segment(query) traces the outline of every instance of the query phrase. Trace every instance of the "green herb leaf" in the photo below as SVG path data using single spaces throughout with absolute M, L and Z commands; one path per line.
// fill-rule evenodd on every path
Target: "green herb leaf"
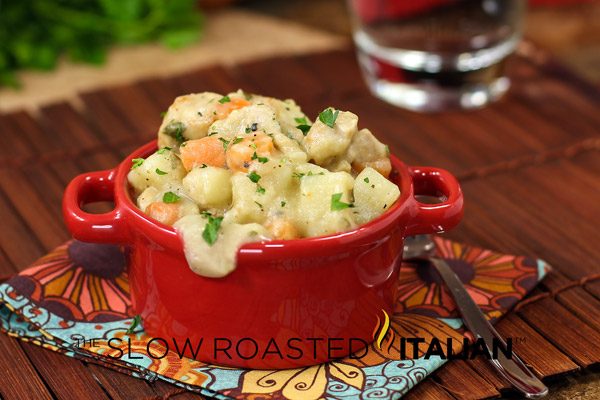
M 159 175 L 165 175 L 168 173 L 164 171 L 163 171 L 158 168 L 156 168 L 155 172 Z
M 179 196 L 173 192 L 169 191 L 169 192 L 164 193 L 162 200 L 165 203 L 175 203 L 180 200 L 180 196 Z
M 266 189 L 259 184 L 257 184 L 257 187 L 256 192 L 260 194 L 264 194 L 266 191 Z
M 364 178 L 364 182 L 369 183 L 369 179 L 370 178 L 366 177 Z
M 335 113 L 332 108 L 327 108 L 319 114 L 319 120 L 323 123 L 331 128 L 333 128 L 339 113 L 339 110 L 335 110 Z
M 231 141 L 224 139 L 226 138 L 219 137 L 221 138 L 217 138 L 223 143 L 223 148 L 226 150 L 230 142 Z
M 294 172 L 292 176 L 296 178 L 300 178 L 299 179 L 303 177 L 304 175 L 305 177 L 305 173 L 302 173 Z
M 303 117 L 299 118 L 294 118 L 294 119 L 297 124 L 304 125 L 308 125 L 308 121 L 306 117 Z
M 126 334 L 133 334 L 136 328 L 141 324 L 142 320 L 142 319 L 140 315 L 135 315 L 131 324 L 129 328 L 127 329 Z
M 332 195 L 331 200 L 331 211 L 337 211 L 352 207 L 353 207 L 353 204 L 341 202 L 340 200 L 342 196 L 342 193 L 337 193 Z
M 281 201 L 280 203 L 281 207 L 285 207 L 286 203 L 287 205 L 286 201 Z
M 386 156 L 389 156 L 390 154 L 390 150 L 388 145 L 385 145 L 385 148 Z
M 260 163 L 264 163 L 268 162 L 268 158 L 266 157 L 261 157 L 257 155 L 256 151 L 255 151 L 252 156 L 251 159 L 254 160 L 258 160 Z
M 167 151 L 169 151 L 173 149 L 170 147 L 164 147 L 160 149 L 157 152 L 157 154 L 162 154 L 166 152 Z
M 226 96 L 222 97 L 219 101 L 219 103 L 223 104 L 231 101 L 231 100 L 229 96 Z
M 258 183 L 261 178 L 261 176 L 254 171 L 250 172 L 252 173 L 247 174 L 247 176 L 252 182 L 257 183 Z
M 136 158 L 132 159 L 132 164 L 131 169 L 134 169 L 142 165 L 145 160 L 144 158 Z
M 162 111 L 161 113 L 160 111 L 160 117 L 163 118 L 164 118 L 167 113 L 166 111 Z
M 241 142 L 242 140 L 243 142 L 243 138 L 241 137 L 236 137 L 231 144 L 234 145 Z
M 164 133 L 176 139 L 179 144 L 185 141 L 185 137 L 183 135 L 186 129 L 186 125 L 181 122 L 177 121 L 171 121 L 164 127 Z
M 297 125 L 296 128 L 302 131 L 303 135 L 306 136 L 311 128 L 311 125 L 301 124 L 302 125 Z
M 205 241 L 211 246 L 216 242 L 222 221 L 224 217 L 212 217 L 211 215 L 207 215 L 208 221 L 203 231 L 202 236 Z

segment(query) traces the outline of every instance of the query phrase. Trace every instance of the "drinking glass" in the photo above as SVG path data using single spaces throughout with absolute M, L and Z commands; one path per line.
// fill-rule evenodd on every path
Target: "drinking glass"
M 348 0 L 358 58 L 365 80 L 374 95 L 395 105 L 417 111 L 440 111 L 452 108 L 468 109 L 481 107 L 501 97 L 509 88 L 510 82 L 504 73 L 505 60 L 513 52 L 521 38 L 526 4 L 523 0 Z

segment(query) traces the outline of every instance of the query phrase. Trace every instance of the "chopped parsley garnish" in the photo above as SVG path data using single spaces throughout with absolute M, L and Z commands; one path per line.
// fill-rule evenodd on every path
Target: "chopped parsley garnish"
M 145 160 L 144 158 L 136 158 L 132 159 L 132 164 L 131 169 L 134 169 L 142 165 Z
M 296 128 L 302 131 L 302 132 L 305 137 L 308 133 L 311 127 L 311 125 L 301 124 L 299 125 L 297 125 Z
M 165 193 L 164 194 L 162 199 L 164 203 L 175 203 L 180 200 L 180 196 L 179 196 L 173 192 L 170 191 Z
M 261 157 L 257 155 L 256 151 L 255 151 L 252 156 L 251 159 L 253 160 L 257 160 L 261 163 L 265 163 L 268 162 L 268 158 L 265 157 Z
M 332 195 L 331 200 L 331 210 L 333 211 L 337 211 L 352 207 L 353 207 L 353 204 L 347 203 L 340 201 L 341 197 L 342 197 L 342 193 L 337 193 Z
M 231 101 L 231 100 L 229 96 L 226 96 L 222 97 L 219 101 L 219 103 L 223 104 Z
M 364 182 L 369 183 L 369 179 L 370 178 L 366 177 L 364 178 Z
M 386 155 L 389 156 L 390 154 L 390 150 L 388 145 L 385 145 L 385 147 Z
M 227 147 L 230 141 L 223 138 L 218 138 L 223 144 L 224 149 L 227 149 Z
M 158 168 L 156 168 L 155 173 L 156 171 L 156 174 L 161 175 L 165 175 L 168 173 L 164 171 L 163 171 Z
M 181 143 L 185 141 L 183 134 L 185 132 L 186 128 L 185 124 L 181 122 L 177 121 L 170 121 L 164 129 L 164 133 L 176 139 L 178 143 Z
M 247 134 L 252 132 L 251 128 L 250 127 L 246 127 L 245 129 L 245 133 Z
M 202 117 L 203 115 L 204 114 L 200 111 L 198 111 L 197 114 Z
M 201 168 L 207 168 L 208 167 L 207 164 L 203 163 L 200 167 Z
M 169 151 L 173 149 L 170 147 L 164 147 L 160 149 L 157 152 L 157 154 L 162 154 L 166 152 L 167 151 Z
M 164 118 L 167 113 L 166 111 L 162 111 L 161 113 L 160 111 L 160 117 L 163 118 Z
M 252 173 L 247 174 L 247 177 L 254 183 L 258 183 L 261 178 L 261 176 L 254 171 L 250 172 Z
M 210 212 L 205 210 L 201 210 L 203 211 L 200 211 L 200 215 L 204 216 L 205 217 L 210 216 L 213 214 Z
M 207 135 L 210 136 L 218 134 L 218 132 L 211 132 Z
M 212 217 L 211 215 L 207 215 L 208 221 L 203 231 L 202 236 L 205 241 L 211 246 L 216 242 L 223 217 Z
M 339 110 L 335 110 L 335 112 L 330 108 L 325 109 L 327 110 L 322 111 L 319 115 L 319 120 L 323 123 L 331 128 L 333 128 L 339 113 Z
M 236 137 L 231 144 L 234 145 L 241 142 L 242 140 L 243 142 L 243 138 L 241 137 Z
M 308 121 L 306 117 L 303 117 L 299 118 L 294 118 L 295 122 L 298 124 L 304 125 L 308 125 Z
M 131 324 L 129 328 L 127 329 L 126 334 L 133 334 L 135 329 L 139 326 L 142 320 L 141 316 L 139 315 L 135 315 Z
M 281 201 L 280 203 L 281 207 L 285 207 L 286 203 L 287 205 L 286 201 Z
M 305 176 L 323 175 L 325 174 L 324 172 L 314 173 L 312 172 L 314 171 L 310 171 L 307 173 L 303 173 L 295 172 L 291 175 L 294 177 L 299 179 Z
M 256 192 L 260 194 L 264 194 L 266 191 L 266 189 L 259 184 L 257 184 L 257 187 Z

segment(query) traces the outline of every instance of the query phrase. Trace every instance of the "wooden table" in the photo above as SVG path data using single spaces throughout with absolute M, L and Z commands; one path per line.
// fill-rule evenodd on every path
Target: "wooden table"
M 509 67 L 515 86 L 505 99 L 481 111 L 421 115 L 398 109 L 370 97 L 361 79 L 351 49 L 312 55 L 271 59 L 225 68 L 217 66 L 165 79 L 152 79 L 81 94 L 78 109 L 67 103 L 49 104 L 34 115 L 19 111 L 0 116 L 0 216 L 4 227 L 0 232 L 0 274 L 13 274 L 69 237 L 60 212 L 61 192 L 68 181 L 78 173 L 111 167 L 137 146 L 153 138 L 160 121 L 160 114 L 177 94 L 209 90 L 223 93 L 240 88 L 269 95 L 295 98 L 309 115 L 315 115 L 327 105 L 352 110 L 360 116 L 360 122 L 389 144 L 393 152 L 409 164 L 434 165 L 449 169 L 460 178 L 466 197 L 466 215 L 461 226 L 447 235 L 452 238 L 512 253 L 542 256 L 556 269 L 536 292 L 533 300 L 502 320 L 498 328 L 504 335 L 516 338 L 516 350 L 541 377 L 552 378 L 590 368 L 600 362 L 600 283 L 597 279 L 599 254 L 597 221 L 600 213 L 600 93 L 529 44 Z M 71 359 L 0 334 L 0 395 L 5 399 L 42 398 L 74 399 L 91 398 L 135 399 L 199 397 L 163 383 L 147 383 L 98 366 Z M 508 386 L 483 360 L 451 362 L 407 396 L 413 399 L 489 398 L 499 396 Z

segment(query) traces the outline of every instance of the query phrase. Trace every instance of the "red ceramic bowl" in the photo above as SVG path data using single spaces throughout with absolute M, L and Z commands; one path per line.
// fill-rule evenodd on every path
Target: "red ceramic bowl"
M 88 173 L 76 177 L 68 186 L 64 194 L 63 210 L 66 223 L 75 238 L 83 241 L 122 244 L 129 249 L 129 276 L 134 309 L 143 319 L 143 327 L 149 335 L 166 340 L 171 349 L 182 349 L 189 338 L 186 355 L 202 361 L 230 366 L 267 369 L 289 368 L 319 363 L 359 352 L 373 340 L 374 331 L 384 311 L 391 315 L 397 296 L 397 282 L 405 236 L 444 231 L 456 225 L 462 217 L 463 199 L 457 180 L 445 170 L 427 167 L 408 167 L 392 155 L 393 172 L 390 178 L 401 187 L 401 197 L 384 215 L 354 230 L 327 236 L 285 241 L 269 241 L 245 244 L 237 253 L 237 269 L 223 279 L 206 278 L 193 273 L 186 262 L 181 241 L 174 230 L 148 217 L 134 205 L 126 178 L 133 158 L 146 157 L 157 149 L 154 141 L 137 149 L 115 169 Z M 114 200 L 115 210 L 104 214 L 89 214 L 80 209 L 86 202 Z M 432 205 L 418 202 L 414 194 L 444 195 L 445 202 Z

